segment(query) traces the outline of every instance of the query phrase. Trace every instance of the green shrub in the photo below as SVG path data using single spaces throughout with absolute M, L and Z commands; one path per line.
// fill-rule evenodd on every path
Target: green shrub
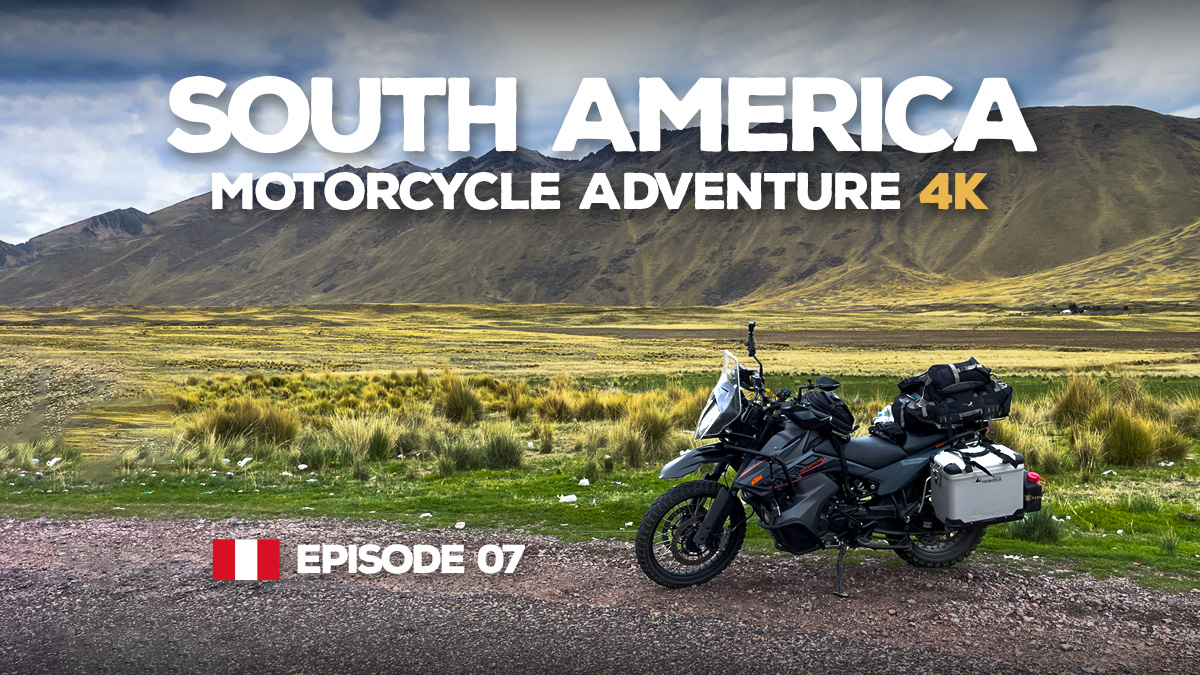
M 1054 519 L 1052 506 L 1045 502 L 1041 510 L 1027 514 L 1022 520 L 1008 523 L 1006 528 L 1012 538 L 1038 543 L 1057 543 L 1064 537 L 1065 529 L 1063 522 Z
M 1145 422 L 1122 411 L 1116 409 L 1112 414 L 1107 428 L 1104 433 L 1103 449 L 1105 460 L 1110 463 L 1122 466 L 1139 467 L 1152 465 L 1156 452 L 1155 438 Z
M 483 450 L 484 460 L 488 467 L 494 469 L 515 469 L 523 467 L 525 448 L 515 429 L 511 424 L 501 423 L 495 423 L 483 426 L 481 432 L 483 439 Z

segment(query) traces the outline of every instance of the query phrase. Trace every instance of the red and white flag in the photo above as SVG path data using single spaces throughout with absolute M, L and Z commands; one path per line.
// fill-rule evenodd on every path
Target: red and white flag
M 213 580 L 280 580 L 280 539 L 213 539 L 212 543 L 213 555 Z

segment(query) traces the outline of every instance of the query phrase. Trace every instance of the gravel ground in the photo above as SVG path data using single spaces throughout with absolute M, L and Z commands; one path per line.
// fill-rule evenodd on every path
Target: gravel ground
M 0 349 L 0 442 L 17 442 L 58 435 L 71 415 L 91 402 L 115 394 L 122 369 L 113 363 L 75 359 L 34 357 L 24 353 Z
M 825 557 L 740 556 L 722 576 L 704 587 L 677 591 L 663 590 L 642 577 L 627 543 L 564 544 L 554 539 L 518 533 L 464 530 L 401 531 L 387 523 L 317 519 L 248 522 L 193 520 L 153 521 L 134 519 L 0 522 L 0 672 L 301 672 L 359 671 L 452 673 L 485 670 L 600 673 L 683 672 L 1089 673 L 1200 672 L 1200 593 L 1164 594 L 1115 579 L 1016 569 L 1000 560 L 976 558 L 949 571 L 926 571 L 892 564 L 892 556 L 881 552 L 848 569 L 849 600 L 834 597 L 832 566 Z M 319 543 L 465 544 L 465 574 L 296 575 L 296 544 Z M 280 538 L 283 578 L 277 582 L 212 582 L 212 538 Z M 523 543 L 528 546 L 515 574 L 487 576 L 474 568 L 474 551 L 488 543 Z

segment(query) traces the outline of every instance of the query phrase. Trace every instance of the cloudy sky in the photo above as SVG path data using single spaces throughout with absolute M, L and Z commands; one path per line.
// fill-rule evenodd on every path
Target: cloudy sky
M 332 155 L 310 142 L 283 155 L 257 156 L 231 145 L 219 153 L 189 157 L 165 142 L 178 123 L 167 107 L 169 87 L 180 78 L 205 74 L 235 85 L 258 75 L 280 75 L 306 85 L 311 76 L 333 76 L 342 131 L 355 128 L 358 77 L 470 76 L 483 103 L 490 101 L 493 77 L 516 76 L 520 85 L 518 143 L 547 153 L 581 77 L 607 77 L 624 109 L 635 111 L 638 76 L 661 76 L 681 94 L 699 77 L 778 76 L 884 77 L 886 88 L 914 75 L 935 75 L 956 86 L 947 103 L 926 107 L 917 127 L 956 129 L 982 77 L 1008 77 L 1021 105 L 1134 105 L 1173 115 L 1200 117 L 1200 2 L 1070 1 L 955 3 L 918 0 L 883 2 L 595 2 L 579 7 L 570 2 L 508 3 L 478 0 L 396 3 L 367 0 L 271 3 L 238 1 L 0 2 L 0 240 L 12 243 L 106 210 L 130 206 L 150 211 L 208 190 L 211 172 L 321 171 L 345 164 L 383 166 L 401 159 L 434 168 L 456 158 L 445 151 L 445 111 L 432 104 L 427 123 L 428 152 L 417 156 L 403 154 L 399 105 L 387 107 L 381 139 L 367 152 L 354 156 Z M 267 106 L 261 112 L 264 132 L 279 123 Z M 473 144 L 473 155 L 492 147 L 489 133 Z

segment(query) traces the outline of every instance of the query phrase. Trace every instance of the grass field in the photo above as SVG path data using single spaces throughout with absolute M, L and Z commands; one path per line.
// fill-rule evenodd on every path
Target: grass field
M 1047 515 L 1023 528 L 992 527 L 983 547 L 998 554 L 1065 559 L 1094 574 L 1129 574 L 1143 583 L 1200 588 L 1200 469 L 1194 448 L 1200 428 L 1200 347 L 1194 314 L 1071 316 L 992 312 L 778 314 L 717 309 L 614 309 L 553 306 L 358 306 L 278 309 L 0 310 L 0 475 L 8 484 L 0 496 L 0 513 L 29 518 L 110 515 L 245 517 L 316 515 L 386 518 L 411 527 L 452 525 L 525 528 L 575 538 L 630 538 L 642 512 L 665 486 L 656 467 L 689 444 L 686 432 L 717 373 L 722 348 L 743 355 L 744 321 L 755 318 L 769 383 L 778 388 L 824 373 L 843 380 L 843 393 L 863 423 L 892 396 L 897 379 L 938 363 L 976 357 L 993 367 L 1016 391 L 1014 414 L 998 433 L 1050 479 Z M 766 536 L 753 532 L 750 549 L 768 552 Z

